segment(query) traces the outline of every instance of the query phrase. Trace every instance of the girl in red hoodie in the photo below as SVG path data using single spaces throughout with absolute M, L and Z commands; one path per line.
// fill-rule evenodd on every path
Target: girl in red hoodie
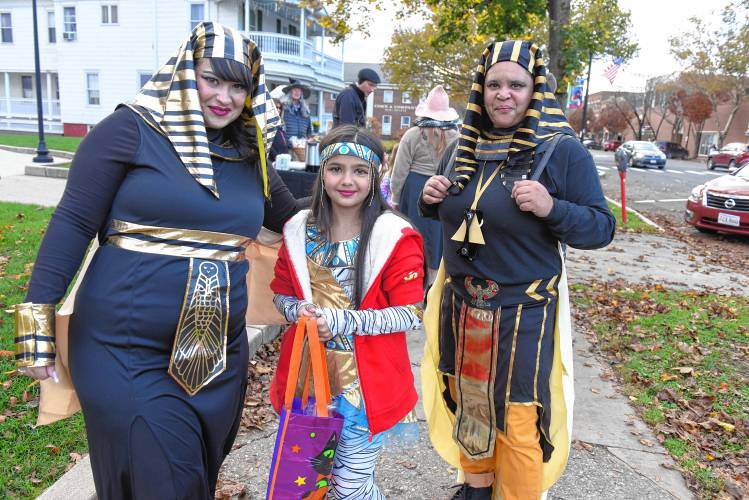
M 327 360 L 333 406 L 346 419 L 336 452 L 328 499 L 384 499 L 374 482 L 374 469 L 384 442 L 393 435 L 414 437 L 418 433 L 414 410 L 417 399 L 404 332 L 421 327 L 424 263 L 421 237 L 408 221 L 389 210 L 379 191 L 378 168 L 384 155 L 383 145 L 371 132 L 351 125 L 343 125 L 332 130 L 321 143 L 321 169 L 313 194 L 312 209 L 300 212 L 286 223 L 272 287 L 276 307 L 292 325 L 300 316 L 316 317 Z M 281 407 L 287 378 L 290 353 L 295 329 L 293 325 L 283 339 L 279 364 L 271 386 L 271 399 L 277 411 Z M 307 367 L 303 360 L 302 374 Z

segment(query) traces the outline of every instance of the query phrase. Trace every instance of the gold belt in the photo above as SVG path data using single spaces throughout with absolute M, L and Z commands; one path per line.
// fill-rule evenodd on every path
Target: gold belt
M 123 249 L 145 253 L 231 262 L 246 260 L 245 251 L 253 239 L 243 236 L 217 232 L 143 225 L 125 221 L 113 219 L 111 224 L 112 234 L 107 237 L 106 243 Z
M 228 262 L 245 260 L 245 250 L 253 239 L 247 237 L 223 233 L 142 225 L 115 219 L 111 224 L 111 234 L 106 238 L 106 243 L 123 249 L 145 253 L 180 257 L 189 259 L 186 287 L 168 370 L 173 379 L 190 395 L 194 395 L 226 369 L 226 350 L 229 314 L 231 280 Z

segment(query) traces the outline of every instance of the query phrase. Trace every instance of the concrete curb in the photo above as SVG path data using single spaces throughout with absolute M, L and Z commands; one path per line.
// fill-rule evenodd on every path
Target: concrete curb
M 631 208 L 627 206 L 627 212 L 635 215 L 645 222 L 647 224 L 657 229 L 661 232 L 665 232 L 665 229 L 642 214 Z M 618 202 L 608 197 L 605 197 L 607 200 L 616 206 L 621 209 L 621 204 Z
M 93 500 L 97 499 L 89 458 L 87 454 L 81 461 L 69 470 L 39 496 L 37 500 Z M 250 359 L 252 359 L 260 346 L 274 340 L 283 330 L 283 325 L 248 325 L 246 329 L 250 351 Z
M 36 154 L 36 149 L 34 148 L 22 147 L 3 145 L 0 144 L 0 148 L 9 151 L 19 153 L 32 154 Z M 48 153 L 55 157 L 70 159 L 74 157 L 75 153 L 65 151 L 55 150 L 49 150 Z
M 68 179 L 69 168 L 65 167 L 57 166 L 54 163 L 50 164 L 36 164 L 26 165 L 24 169 L 24 174 L 27 176 L 46 177 L 64 179 Z M 60 165 L 61 162 L 54 162 Z M 63 163 L 69 164 L 69 162 L 65 162 Z

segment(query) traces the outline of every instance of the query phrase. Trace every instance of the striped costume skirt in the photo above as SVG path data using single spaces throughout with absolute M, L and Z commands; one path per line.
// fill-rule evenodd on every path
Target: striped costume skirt
M 551 394 L 549 382 L 553 358 L 555 317 L 557 302 L 556 276 L 520 285 L 504 286 L 492 281 L 467 276 L 447 279 L 440 310 L 439 368 L 445 378 L 447 388 L 454 381 L 455 398 L 446 390 L 443 395 L 449 408 L 455 413 L 454 438 L 465 456 L 479 460 L 493 455 L 497 432 L 506 432 L 506 413 L 510 405 L 532 405 L 537 407 L 540 442 L 544 461 L 548 461 L 553 450 L 549 436 Z

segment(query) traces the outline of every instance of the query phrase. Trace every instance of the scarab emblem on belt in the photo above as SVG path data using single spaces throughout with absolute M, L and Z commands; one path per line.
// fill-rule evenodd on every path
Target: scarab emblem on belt
M 466 276 L 464 282 L 464 286 L 469 295 L 472 297 L 471 303 L 474 307 L 487 308 L 491 305 L 487 301 L 497 295 L 499 291 L 499 284 L 493 281 L 481 279 L 470 276 Z

